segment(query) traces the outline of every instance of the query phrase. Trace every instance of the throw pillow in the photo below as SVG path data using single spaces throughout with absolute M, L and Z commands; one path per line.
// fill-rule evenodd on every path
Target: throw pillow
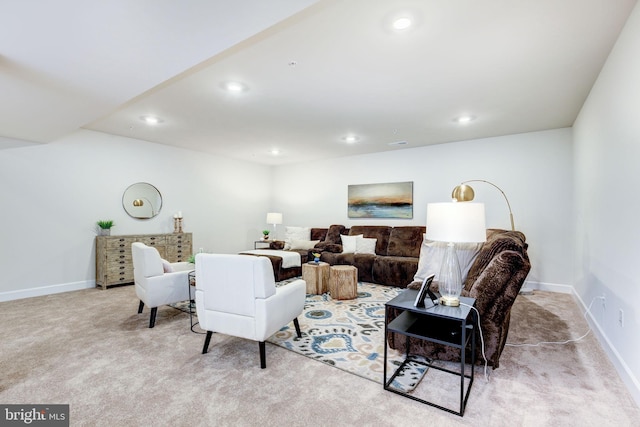
M 359 239 L 356 239 L 356 247 L 355 254 L 367 254 L 376 255 L 376 252 L 375 252 L 377 240 L 376 238 L 363 238 Z
M 274 241 L 270 243 L 269 248 L 275 250 L 280 250 L 284 249 L 285 243 L 284 241 Z
M 164 273 L 170 273 L 174 271 L 173 267 L 172 266 L 167 260 L 163 259 L 161 259 L 162 264 Z
M 435 274 L 434 281 L 438 281 L 441 265 L 447 246 L 447 242 L 438 242 L 429 240 L 424 238 L 421 248 L 418 269 L 414 277 L 414 281 L 423 281 L 425 277 L 431 274 Z M 483 244 L 482 242 L 479 243 L 456 243 L 456 252 L 461 270 L 462 281 L 464 284 L 469 271 Z
M 362 239 L 363 235 L 361 234 L 359 235 L 355 235 L 351 236 L 347 235 L 341 235 L 342 247 L 343 245 L 342 253 L 355 253 L 357 245 L 356 239 Z
M 318 240 L 291 240 L 290 250 L 306 250 L 314 248 L 314 245 L 318 243 L 320 241 Z
M 285 233 L 285 245 L 284 249 L 289 250 L 291 246 L 291 242 L 294 240 L 310 240 L 310 227 L 299 227 L 287 226 Z

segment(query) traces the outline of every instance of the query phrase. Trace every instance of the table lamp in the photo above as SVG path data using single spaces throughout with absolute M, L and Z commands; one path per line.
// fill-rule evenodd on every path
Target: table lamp
M 462 282 L 461 271 L 455 248 L 455 243 L 486 242 L 486 233 L 484 203 L 466 203 L 450 202 L 448 203 L 431 203 L 427 205 L 426 238 L 434 241 L 447 242 L 447 247 L 442 262 L 438 280 L 441 296 L 440 303 L 449 306 L 459 306 L 459 299 L 462 289 Z

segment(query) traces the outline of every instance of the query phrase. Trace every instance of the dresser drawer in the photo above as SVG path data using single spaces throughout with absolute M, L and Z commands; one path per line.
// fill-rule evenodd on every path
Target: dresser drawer
M 141 242 L 148 246 L 162 246 L 166 245 L 167 241 L 165 236 L 141 236 L 140 238 L 135 241 Z
M 120 249 L 127 249 L 130 251 L 131 244 L 136 241 L 132 238 L 126 237 L 111 237 L 107 239 L 107 243 L 106 245 L 107 251 L 110 251 Z

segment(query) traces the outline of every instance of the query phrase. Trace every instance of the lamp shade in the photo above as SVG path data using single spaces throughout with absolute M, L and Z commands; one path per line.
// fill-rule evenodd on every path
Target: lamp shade
M 466 203 L 450 202 L 448 203 L 430 203 L 427 207 L 426 234 L 426 238 L 433 241 L 452 242 L 482 242 L 486 241 L 486 233 L 484 204 L 480 203 Z
M 282 224 L 283 217 L 282 213 L 277 213 L 269 212 L 271 213 L 267 213 L 266 223 L 275 225 L 278 224 Z

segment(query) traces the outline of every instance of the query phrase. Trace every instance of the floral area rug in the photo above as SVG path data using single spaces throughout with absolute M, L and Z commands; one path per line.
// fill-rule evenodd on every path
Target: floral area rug
M 293 324 L 284 327 L 267 340 L 272 343 L 308 357 L 381 384 L 383 383 L 384 355 L 385 303 L 399 294 L 403 289 L 367 283 L 358 283 L 358 298 L 353 300 L 333 300 L 328 294 L 316 295 L 307 295 L 304 311 L 298 318 L 302 333 L 302 338 L 297 337 Z M 393 386 L 406 392 L 413 390 L 422 378 L 427 368 L 419 363 L 408 363 L 403 371 L 394 379 Z M 388 349 L 389 364 L 387 368 L 388 378 L 404 359 L 404 355 L 394 349 Z M 278 286 L 286 285 L 289 281 L 279 282 Z

